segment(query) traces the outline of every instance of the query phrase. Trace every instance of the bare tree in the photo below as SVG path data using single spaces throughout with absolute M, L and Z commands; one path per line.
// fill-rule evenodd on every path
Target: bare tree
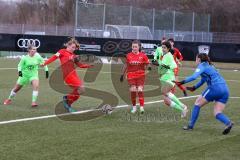
M 103 3 L 119 5 L 131 5 L 135 7 L 146 8 L 155 8 L 161 10 L 166 10 L 187 11 L 199 13 L 206 13 L 211 15 L 211 31 L 218 32 L 240 32 L 240 13 L 239 15 L 240 0 L 222 0 L 221 2 L 218 0 L 154 0 L 88 0 L 88 2 L 95 3 Z M 74 25 L 75 9 L 75 4 L 76 0 L 22 0 L 13 3 L 15 4 L 7 3 L 6 1 L 2 1 L 0 7 L 0 22 L 3 23 L 14 24 L 12 23 L 27 24 L 54 25 Z

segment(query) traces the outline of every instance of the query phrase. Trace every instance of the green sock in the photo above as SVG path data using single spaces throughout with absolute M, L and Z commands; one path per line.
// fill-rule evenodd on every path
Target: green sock
M 174 94 L 170 92 L 169 94 L 168 92 L 168 97 L 174 102 L 178 105 L 182 107 L 184 107 L 184 105 Z
M 172 101 L 171 102 L 170 107 L 174 108 L 182 112 L 183 110 L 183 108 L 179 105 Z
M 32 102 L 36 102 L 37 100 L 38 95 L 38 91 L 33 91 L 32 96 Z

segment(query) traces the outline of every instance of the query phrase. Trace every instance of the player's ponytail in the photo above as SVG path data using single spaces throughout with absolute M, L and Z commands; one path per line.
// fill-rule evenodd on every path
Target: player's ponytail
M 200 53 L 196 56 L 202 61 L 200 62 L 207 62 L 211 65 L 213 65 L 212 61 L 211 61 L 209 56 L 205 53 Z

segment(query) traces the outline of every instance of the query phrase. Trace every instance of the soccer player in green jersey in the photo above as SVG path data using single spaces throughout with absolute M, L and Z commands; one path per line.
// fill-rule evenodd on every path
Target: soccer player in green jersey
M 171 91 L 174 87 L 175 85 L 176 84 L 172 82 L 175 81 L 174 69 L 178 66 L 177 65 L 171 52 L 171 44 L 167 41 L 162 43 L 162 56 L 158 61 L 154 60 L 153 59 L 153 64 L 159 66 L 159 70 L 161 86 L 161 92 L 163 96 L 165 104 L 182 112 L 181 116 L 182 118 L 186 117 L 186 115 L 188 111 L 187 106 L 182 103 Z
M 44 59 L 37 53 L 37 49 L 35 46 L 31 45 L 28 48 L 28 54 L 22 57 L 18 65 L 18 71 L 19 77 L 15 86 L 12 90 L 8 98 L 4 101 L 4 105 L 8 105 L 11 104 L 12 99 L 14 98 L 16 94 L 23 86 L 28 84 L 31 83 L 33 89 L 32 98 L 32 107 L 36 107 L 38 106 L 36 102 L 37 101 L 39 84 L 38 68 L 39 66 L 40 65 L 44 63 Z M 46 77 L 47 79 L 49 75 L 48 68 L 49 67 L 45 66 Z
M 166 41 L 166 39 L 164 36 L 161 41 L 161 46 L 157 47 L 156 51 L 155 49 L 154 60 L 159 61 L 161 61 L 161 59 L 163 55 L 162 47 L 162 43 Z

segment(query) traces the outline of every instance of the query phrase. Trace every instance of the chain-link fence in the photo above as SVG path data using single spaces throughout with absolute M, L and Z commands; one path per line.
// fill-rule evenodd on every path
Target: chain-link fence
M 174 37 L 178 40 L 193 41 L 197 40 L 210 41 L 212 40 L 212 35 L 209 31 L 210 21 L 210 17 L 208 14 L 184 13 L 180 12 L 170 11 L 151 9 L 146 9 L 138 8 L 131 6 L 120 6 L 105 4 L 82 3 L 82 1 L 78 1 L 76 4 L 76 19 L 75 26 L 77 30 L 76 34 L 80 36 L 93 36 L 97 37 L 118 38 L 125 38 L 129 39 L 132 38 L 153 39 L 159 40 L 164 36 L 168 37 L 169 36 Z M 149 30 L 148 35 L 146 30 Z M 126 34 L 122 34 L 123 31 Z M 138 32 L 142 30 L 143 32 Z
M 214 33 L 210 32 L 210 15 L 191 12 L 180 12 L 163 10 L 138 8 L 131 6 L 119 6 L 107 4 L 83 3 L 82 0 L 69 0 L 65 1 L 51 0 L 40 0 L 36 1 L 30 0 L 0 0 L 0 33 L 30 34 L 45 35 L 81 36 L 84 37 L 112 38 L 133 39 L 149 39 L 158 40 L 164 37 L 168 38 L 171 37 L 178 41 L 214 42 L 240 42 L 240 38 L 239 34 Z

